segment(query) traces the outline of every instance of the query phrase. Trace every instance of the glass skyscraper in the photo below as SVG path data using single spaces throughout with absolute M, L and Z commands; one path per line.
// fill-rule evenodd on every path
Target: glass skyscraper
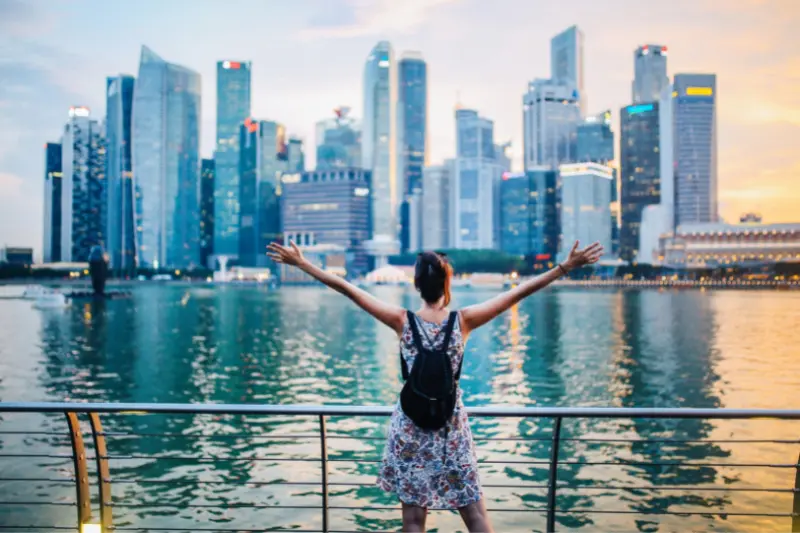
M 443 165 L 427 166 L 423 169 L 422 206 L 422 249 L 427 250 L 442 250 L 450 247 L 450 190 L 454 164 L 454 160 L 447 160 Z
M 696 223 L 718 222 L 717 189 L 717 146 L 716 123 L 716 76 L 712 74 L 676 74 L 673 83 L 674 144 L 675 216 L 677 225 Z
M 106 242 L 110 268 L 120 271 L 126 271 L 136 268 L 133 187 L 131 122 L 135 79 L 127 74 L 107 78 L 106 87 L 106 176 L 108 192 L 107 225 L 107 233 Z
M 525 173 L 505 173 L 500 184 L 500 248 L 503 252 L 528 258 L 531 262 L 553 262 L 558 251 L 560 231 L 560 192 L 558 171 L 547 167 L 528 169 Z
M 199 216 L 200 168 L 199 145 L 201 114 L 201 75 L 184 67 L 166 62 L 147 47 L 143 47 L 138 75 L 135 83 L 132 128 L 137 260 L 140 266 L 155 268 L 171 267 L 182 268 L 199 264 Z
M 579 241 L 585 245 L 598 241 L 607 251 L 612 249 L 611 187 L 614 177 L 613 168 L 596 163 L 563 164 L 559 169 L 559 175 L 561 182 L 561 212 L 560 223 L 562 236 L 559 260 L 565 260 L 575 240 Z
M 403 191 L 401 213 L 401 250 L 407 251 L 412 240 L 411 233 L 412 217 L 410 201 L 415 192 L 421 190 L 423 170 L 426 159 L 427 121 L 427 65 L 419 52 L 404 52 L 398 64 L 398 79 L 399 83 L 397 115 L 398 163 L 398 179 L 402 184 Z
M 577 97 L 579 101 L 579 106 L 582 113 L 586 112 L 587 101 L 584 89 L 584 56 L 583 51 L 584 37 L 582 31 L 576 26 L 572 26 L 551 39 L 551 79 L 558 81 L 565 82 L 577 91 Z
M 640 46 L 634 51 L 634 80 L 632 84 L 632 100 L 633 104 L 654 102 L 659 100 L 662 91 L 669 83 L 667 72 L 667 47 L 662 45 L 649 44 Z
M 61 260 L 71 262 L 88 261 L 90 249 L 96 245 L 105 246 L 107 203 L 105 144 L 102 126 L 97 121 L 90 118 L 90 110 L 85 107 L 71 107 L 69 113 L 69 119 L 62 138 L 61 229 Z
M 305 172 L 305 157 L 302 139 L 294 137 L 289 137 L 286 148 L 287 172 Z
M 614 159 L 614 136 L 611 126 L 611 111 L 607 110 L 597 115 L 587 117 L 577 126 L 577 139 L 576 162 L 592 162 L 606 165 Z
M 215 161 L 212 159 L 202 159 L 201 164 L 200 207 L 200 264 L 205 267 L 213 268 L 211 261 L 214 253 L 213 249 L 214 239 L 214 223 Z
M 316 170 L 326 170 L 338 168 L 359 168 L 362 164 L 361 141 L 361 130 L 357 122 L 349 114 L 350 110 L 347 106 L 335 109 L 335 117 L 321 121 L 316 124 Z
M 239 144 L 240 126 L 251 114 L 251 63 L 226 60 L 217 62 L 217 99 L 215 167 L 215 226 L 214 253 L 218 255 L 235 256 L 239 253 L 239 239 L 238 235 L 240 210 L 239 161 Z
M 62 185 L 62 145 L 57 143 L 47 143 L 45 147 L 45 179 L 43 259 L 45 263 L 57 262 L 61 261 L 61 236 L 62 212 L 61 207 Z
M 578 93 L 568 82 L 545 79 L 537 79 L 529 83 L 528 91 L 523 97 L 524 168 L 543 166 L 557 167 L 561 164 L 576 162 L 577 140 L 577 129 L 581 119 L 581 111 L 579 106 Z
M 383 262 L 385 258 L 398 252 L 400 245 L 398 238 L 398 220 L 400 201 L 403 190 L 397 177 L 396 158 L 396 105 L 397 97 L 396 68 L 393 51 L 390 43 L 382 40 L 372 49 L 365 65 L 364 76 L 364 106 L 362 140 L 362 167 L 372 172 L 372 186 L 371 190 L 373 242 L 368 244 L 371 253 L 379 258 L 378 263 Z
M 621 176 L 620 199 L 621 220 L 620 237 L 620 258 L 626 261 L 636 261 L 638 253 L 640 229 L 643 211 L 647 206 L 659 204 L 661 199 L 660 168 L 660 151 L 659 102 L 639 104 L 624 107 L 621 111 L 621 146 L 620 169 Z

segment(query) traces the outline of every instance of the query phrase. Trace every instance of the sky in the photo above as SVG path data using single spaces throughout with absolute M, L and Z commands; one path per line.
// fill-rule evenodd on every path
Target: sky
M 97 119 L 105 115 L 105 77 L 120 73 L 137 74 L 141 45 L 147 45 L 166 60 L 194 69 L 202 75 L 202 155 L 211 157 L 215 135 L 215 63 L 223 59 L 252 60 L 252 116 L 284 123 L 290 133 L 305 139 L 307 155 L 313 154 L 315 121 L 330 117 L 335 106 L 350 105 L 356 118 L 362 115 L 363 64 L 377 40 L 390 40 L 398 56 L 404 50 L 421 51 L 429 66 L 429 161 L 435 163 L 455 154 L 455 105 L 473 108 L 494 121 L 496 141 L 512 140 L 516 167 L 521 167 L 522 96 L 530 79 L 549 76 L 549 41 L 554 35 L 576 23 L 585 34 L 585 90 L 590 114 L 612 108 L 617 136 L 619 109 L 630 103 L 634 48 L 643 43 L 663 44 L 669 47 L 668 73 L 701 72 L 717 74 L 720 214 L 727 220 L 736 221 L 742 212 L 759 211 L 767 222 L 800 222 L 800 37 L 800 0 L 678 0 L 643 3 L 639 0 L 491 0 L 139 0 L 125 3 L 96 0 L 0 0 L 0 245 L 42 247 L 44 167 L 44 143 L 59 141 L 70 105 L 87 105 Z

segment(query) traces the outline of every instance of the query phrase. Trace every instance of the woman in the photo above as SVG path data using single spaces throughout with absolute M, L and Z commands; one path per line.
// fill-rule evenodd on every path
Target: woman
M 458 509 L 470 532 L 492 532 L 482 496 L 472 435 L 458 389 L 455 410 L 448 423 L 440 430 L 427 430 L 418 427 L 405 415 L 398 401 L 391 420 L 382 468 L 377 483 L 384 490 L 395 493 L 402 503 L 403 532 L 424 532 L 428 508 Z M 582 250 L 576 241 L 564 263 L 484 302 L 464 308 L 459 312 L 451 333 L 447 352 L 455 376 L 463 359 L 464 347 L 469 334 L 528 296 L 550 284 L 573 269 L 597 262 L 603 251 L 599 243 L 595 243 Z M 324 284 L 348 297 L 360 307 L 396 332 L 400 340 L 401 355 L 408 369 L 412 369 L 417 350 L 405 309 L 382 302 L 367 292 L 339 277 L 326 272 L 305 260 L 299 248 L 292 242 L 289 247 L 274 243 L 269 245 L 268 255 L 276 262 L 297 267 Z M 419 340 L 425 350 L 442 348 L 442 332 L 449 317 L 451 268 L 444 255 L 433 252 L 423 252 L 417 258 L 414 282 L 422 300 L 419 310 L 413 315 L 420 333 Z

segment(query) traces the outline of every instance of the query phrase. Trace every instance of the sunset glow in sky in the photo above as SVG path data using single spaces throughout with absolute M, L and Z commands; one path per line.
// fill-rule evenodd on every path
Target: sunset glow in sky
M 585 71 L 589 113 L 612 109 L 617 140 L 619 108 L 630 103 L 634 48 L 648 42 L 669 46 L 668 73 L 697 72 L 717 73 L 720 212 L 730 222 L 748 210 L 762 213 L 766 222 L 800 221 L 800 0 L 679 0 L 647 4 L 632 0 L 573 0 L 567 3 L 544 0 L 235 0 L 140 0 L 134 3 L 91 0 L 0 0 L 0 244 L 42 247 L 44 143 L 58 142 L 71 105 L 86 105 L 99 120 L 105 113 L 105 77 L 123 72 L 136 75 L 141 45 L 146 44 L 163 58 L 199 71 L 203 79 L 202 155 L 211 157 L 215 134 L 215 62 L 220 59 L 253 61 L 253 117 L 283 122 L 289 132 L 305 139 L 307 156 L 313 154 L 315 121 L 332 116 L 334 107 L 347 104 L 361 118 L 363 64 L 372 46 L 380 39 L 390 39 L 398 56 L 404 50 L 420 50 L 429 67 L 429 160 L 434 163 L 455 154 L 454 106 L 459 102 L 494 120 L 496 141 L 512 140 L 516 167 L 521 167 L 522 96 L 530 79 L 549 76 L 549 39 L 574 23 L 585 33 Z

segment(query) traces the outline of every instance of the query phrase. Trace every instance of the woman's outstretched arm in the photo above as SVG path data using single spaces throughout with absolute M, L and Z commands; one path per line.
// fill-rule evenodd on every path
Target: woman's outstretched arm
M 597 262 L 602 254 L 603 248 L 599 243 L 595 243 L 582 250 L 577 249 L 580 244 L 576 241 L 565 262 L 543 274 L 518 285 L 518 286 L 484 302 L 464 308 L 462 312 L 462 330 L 465 335 L 488 322 L 507 310 L 518 302 L 550 284 L 559 278 L 568 271 L 589 264 Z
M 268 246 L 268 255 L 274 262 L 294 266 L 336 291 L 346 296 L 368 313 L 395 331 L 399 336 L 402 332 L 405 321 L 405 311 L 400 307 L 382 302 L 367 292 L 359 288 L 340 277 L 324 271 L 304 258 L 301 251 L 294 242 L 290 242 L 290 246 L 283 246 L 277 243 L 273 243 Z

